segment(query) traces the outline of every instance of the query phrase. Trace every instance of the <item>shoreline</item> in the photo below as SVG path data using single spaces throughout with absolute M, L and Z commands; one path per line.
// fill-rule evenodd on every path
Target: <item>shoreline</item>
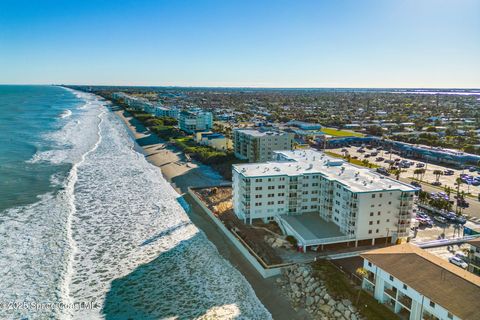
M 137 120 L 131 116 L 125 114 L 125 110 L 110 108 L 113 113 L 117 115 L 126 126 L 137 144 L 141 149 L 140 151 L 150 163 L 158 167 L 164 177 L 181 196 L 187 192 L 189 187 L 199 187 L 212 186 L 231 183 L 223 178 L 210 167 L 187 159 L 182 151 L 156 136 L 147 129 Z M 193 201 L 187 200 L 192 208 L 187 214 L 198 229 L 203 231 L 208 239 L 217 249 L 220 255 L 241 273 L 252 287 L 258 299 L 271 314 L 274 319 L 310 319 L 309 315 L 303 310 L 294 310 L 289 300 L 281 291 L 276 282 L 277 277 L 264 279 L 237 250 L 234 246 L 200 207 Z

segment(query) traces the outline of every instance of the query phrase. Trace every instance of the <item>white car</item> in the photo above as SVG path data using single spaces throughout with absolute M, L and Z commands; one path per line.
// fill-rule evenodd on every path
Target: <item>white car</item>
M 459 251 L 455 253 L 455 257 L 460 258 L 458 259 L 464 260 L 464 261 L 468 259 L 469 258 L 465 255 L 466 254 L 460 251 Z
M 457 257 L 454 256 L 449 258 L 449 262 L 455 265 L 464 269 L 466 269 L 468 266 L 468 264 L 464 261 L 461 259 Z

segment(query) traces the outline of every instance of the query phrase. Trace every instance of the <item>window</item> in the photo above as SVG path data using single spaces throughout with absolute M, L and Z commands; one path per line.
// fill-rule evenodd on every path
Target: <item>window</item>
M 282 200 L 277 202 L 279 203 L 277 204 L 284 204 L 284 201 Z
M 284 193 L 278 193 L 278 196 L 284 196 Z
M 274 197 L 274 194 L 268 194 L 268 196 L 269 198 Z
M 372 194 L 372 198 L 375 198 L 376 195 L 374 194 Z
M 373 216 L 375 214 L 372 212 L 370 212 L 370 216 Z
M 257 198 L 262 198 L 262 195 L 255 195 L 255 198 L 259 199 Z
M 255 206 L 257 206 L 257 207 L 262 205 L 262 203 L 261 202 L 257 202 L 256 204 L 255 202 Z
M 377 220 L 377 224 L 380 224 L 380 220 Z
M 435 308 L 435 303 L 433 301 L 429 301 L 431 302 L 429 303 L 430 307 Z
M 391 220 L 387 219 L 386 218 L 386 222 L 389 222 Z
M 389 277 L 390 281 L 394 281 L 394 278 L 391 274 Z
M 369 229 L 368 234 L 371 234 L 372 232 L 372 230 L 370 230 Z
M 255 182 L 262 182 L 262 179 L 255 179 Z
M 408 288 L 406 284 L 403 284 L 403 289 L 405 290 L 409 289 Z
M 382 198 L 383 194 L 379 194 L 379 197 Z
M 273 179 L 272 178 L 268 178 L 268 182 L 271 182 Z
M 255 190 L 260 191 L 258 190 L 262 190 L 262 187 L 255 187 Z
M 274 201 L 270 201 L 266 204 L 271 205 L 275 204 L 274 203 Z
M 382 214 L 381 213 L 379 210 L 377 213 L 378 216 Z
M 449 311 L 447 315 L 447 316 L 449 319 L 453 319 L 453 313 L 452 315 Z
M 379 233 L 379 229 L 376 229 L 376 233 Z
M 268 189 L 271 190 L 275 189 L 275 186 L 268 186 Z
M 391 205 L 391 201 L 389 201 L 388 204 Z
M 281 185 L 277 187 L 279 188 L 277 189 L 285 189 L 285 185 Z
M 372 225 L 373 223 L 373 221 L 369 221 L 369 225 Z
M 371 267 L 372 267 L 372 263 L 370 262 L 368 262 L 368 266 Z

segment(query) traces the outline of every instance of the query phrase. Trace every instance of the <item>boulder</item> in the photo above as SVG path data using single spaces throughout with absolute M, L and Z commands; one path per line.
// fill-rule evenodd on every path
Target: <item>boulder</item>
M 344 315 L 344 316 L 346 319 L 350 319 L 351 312 L 349 310 L 345 310 Z
M 334 313 L 333 313 L 336 318 L 338 318 L 342 317 L 342 314 L 338 311 L 334 311 Z
M 307 306 L 311 306 L 315 301 L 313 297 L 309 296 L 308 296 L 306 300 L 306 304 Z
M 314 298 L 315 303 L 319 304 L 317 303 L 319 303 L 321 298 L 317 295 L 315 295 Z
M 331 299 L 328 293 L 326 293 L 323 297 L 324 300 L 329 301 Z
M 341 303 L 338 303 L 336 307 L 337 310 L 343 313 L 344 313 L 345 309 L 346 310 L 345 306 Z
M 322 312 L 327 313 L 329 313 L 331 309 L 331 307 L 329 305 L 325 304 L 323 306 L 322 304 L 319 308 Z
M 343 306 L 344 305 L 347 307 L 352 305 L 351 301 L 347 299 L 342 299 Z
M 335 301 L 333 300 L 329 300 L 327 304 L 332 307 L 335 305 Z

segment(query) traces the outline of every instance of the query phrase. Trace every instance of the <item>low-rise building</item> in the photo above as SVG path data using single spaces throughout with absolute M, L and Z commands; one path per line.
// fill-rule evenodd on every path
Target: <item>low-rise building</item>
M 476 275 L 480 275 L 480 238 L 476 238 L 476 239 L 468 241 L 468 243 L 470 246 L 468 256 L 468 265 L 469 263 L 468 270 Z
M 195 136 L 195 140 L 198 144 L 203 145 L 205 145 L 213 148 L 217 150 L 225 151 L 230 150 L 233 148 L 233 144 L 231 139 L 229 139 L 222 134 L 221 133 L 203 132 L 197 132 Z
M 412 320 L 429 319 L 454 320 L 480 319 L 480 309 L 478 303 L 480 299 L 480 278 L 416 246 L 409 244 L 402 244 L 364 252 L 361 256 L 364 260 L 363 266 L 367 273 L 363 280 L 362 287 L 373 295 L 379 302 L 384 304 L 403 318 Z
M 179 117 L 179 128 L 184 131 L 188 133 L 194 133 L 200 131 L 207 131 L 211 129 L 213 125 L 213 117 L 211 112 L 203 111 L 199 109 L 196 109 L 187 111 L 185 110 L 180 112 Z
M 250 162 L 261 162 L 270 160 L 275 150 L 293 150 L 293 134 L 291 133 L 266 129 L 236 129 L 233 131 L 234 151 L 236 157 L 243 160 L 247 160 Z
M 294 235 L 304 250 L 308 247 L 327 244 L 346 242 L 373 244 L 377 241 L 389 242 L 408 238 L 413 210 L 413 200 L 416 189 L 409 185 L 386 177 L 366 168 L 356 166 L 337 158 L 330 157 L 319 151 L 309 149 L 290 151 L 275 151 L 272 162 L 233 165 L 233 205 L 235 214 L 247 223 L 251 223 L 252 219 L 276 220 L 285 233 Z

